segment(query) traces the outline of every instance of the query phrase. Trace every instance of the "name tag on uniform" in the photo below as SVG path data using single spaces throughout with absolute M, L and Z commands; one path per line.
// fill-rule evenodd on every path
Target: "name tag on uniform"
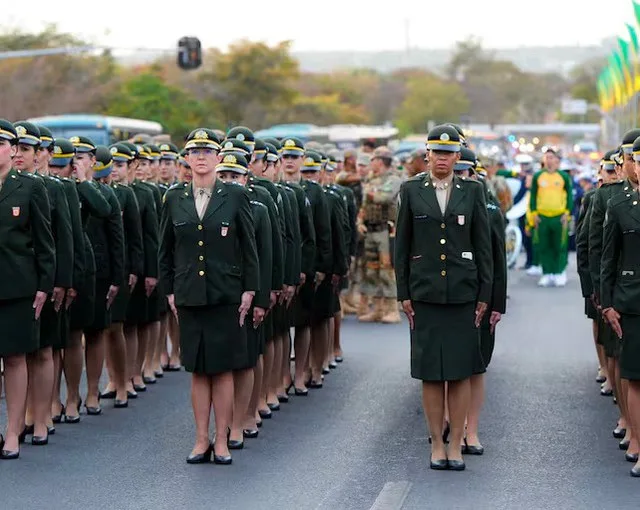
M 472 252 L 462 252 L 462 255 L 461 255 L 463 259 L 472 260 L 473 260 L 473 256 Z
M 458 215 L 458 224 L 461 226 L 465 225 L 465 216 L 463 215 Z
M 622 276 L 634 276 L 635 272 L 636 271 L 622 271 Z
M 13 207 L 12 209 L 12 213 L 13 217 L 18 217 L 20 214 L 20 207 Z

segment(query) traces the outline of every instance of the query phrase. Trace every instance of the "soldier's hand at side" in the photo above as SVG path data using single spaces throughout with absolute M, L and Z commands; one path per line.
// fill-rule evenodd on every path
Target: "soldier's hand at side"
M 264 309 L 259 307 L 254 307 L 253 314 L 253 325 L 254 329 L 256 329 L 260 326 L 264 319 L 266 313 Z
M 243 326 L 247 315 L 252 303 L 254 295 L 252 292 L 243 292 L 241 299 L 241 303 L 238 311 L 240 315 L 239 319 L 239 323 L 241 327 Z
M 270 305 L 269 310 L 273 309 L 273 308 L 278 302 L 279 301 L 278 297 L 278 293 L 274 291 L 270 291 Z M 281 296 L 280 300 L 281 302 L 283 298 Z M 281 291 L 280 296 L 283 294 Z
M 411 300 L 405 300 L 403 301 L 402 302 L 402 307 L 405 314 L 406 315 L 409 322 L 410 328 L 412 331 L 414 328 L 414 319 L 415 313 L 413 309 Z
M 475 324 L 476 328 L 480 327 L 481 323 L 486 312 L 488 307 L 487 303 L 482 302 L 478 302 L 476 306 L 476 310 L 475 313 L 476 317 L 475 320 Z
M 71 288 L 67 290 L 66 294 L 65 309 L 67 309 L 67 311 L 74 300 L 77 296 L 77 291 L 73 288 Z
M 357 225 L 357 229 L 360 234 L 363 235 L 367 233 L 367 228 L 364 224 L 360 223 Z
M 296 292 L 296 286 L 287 286 L 286 285 L 284 295 L 285 293 L 285 300 L 284 300 L 287 306 L 288 307 L 291 303 Z
M 315 288 L 317 289 L 321 284 L 324 280 L 326 276 L 325 273 L 320 272 L 316 272 L 315 277 Z
M 145 279 L 145 288 L 146 296 L 149 297 L 153 292 L 156 287 L 158 282 L 157 278 L 147 277 Z
M 32 305 L 35 311 L 35 318 L 36 320 L 40 318 L 40 315 L 47 298 L 47 293 L 42 291 L 37 291 L 34 300 L 33 305 Z
M 60 309 L 64 300 L 65 294 L 65 289 L 60 287 L 55 287 L 52 293 L 51 300 L 54 304 L 54 310 L 58 313 Z
M 619 321 L 620 319 L 620 315 L 614 308 L 610 307 L 603 311 L 604 316 L 614 332 L 615 332 L 619 339 L 622 339 L 623 334 L 621 326 Z
M 106 306 L 109 310 L 113 302 L 119 291 L 119 286 L 110 285 L 106 298 L 107 302 Z
M 500 322 L 502 315 L 500 312 L 493 311 L 491 312 L 490 321 L 490 332 L 493 334 L 498 323 Z
M 340 283 L 341 279 L 340 275 L 334 274 L 333 273 L 331 281 L 334 291 L 337 291 Z
M 177 310 L 175 304 L 175 295 L 173 294 L 169 294 L 171 295 L 167 295 L 167 299 L 169 307 L 171 311 L 176 319 L 177 322 L 178 320 L 178 315 Z
M 299 277 L 300 281 L 299 286 L 301 286 L 305 284 L 306 280 L 306 274 L 301 272 Z
M 129 285 L 129 290 L 132 291 L 135 287 L 137 283 L 138 279 L 137 275 L 133 274 L 130 274 L 129 277 L 128 281 Z

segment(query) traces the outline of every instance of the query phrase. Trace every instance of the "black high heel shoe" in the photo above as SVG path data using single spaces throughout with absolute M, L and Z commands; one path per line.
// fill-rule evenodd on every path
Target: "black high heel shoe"
M 271 411 L 279 411 L 280 409 L 280 404 L 278 403 L 267 403 L 268 406 Z
M 99 399 L 115 399 L 117 394 L 116 390 L 111 390 L 113 391 L 102 392 L 104 393 L 99 394 Z
M 53 416 L 52 417 L 52 421 L 54 424 L 58 424 L 62 422 L 63 418 L 65 415 L 65 408 L 63 405 L 61 408 L 60 414 Z
M 5 442 L 4 438 L 1 434 L 0 437 L 0 459 L 7 460 L 12 460 L 17 459 L 19 458 L 20 448 L 16 451 L 9 451 L 4 449 Z
M 272 417 L 272 413 L 269 409 L 269 411 L 263 410 L 258 410 L 259 415 L 261 419 L 271 419 Z
M 231 455 L 226 456 L 222 456 L 215 454 L 215 450 L 214 449 L 213 456 L 213 460 L 214 464 L 224 465 L 228 465 L 232 464 L 232 459 Z M 227 443 L 229 443 L 230 429 L 229 427 L 227 430 Z
M 618 439 L 622 439 L 625 437 L 626 433 L 626 429 L 618 426 L 613 430 L 613 437 Z
M 25 425 L 22 431 L 18 436 L 19 444 L 21 444 L 25 443 L 27 434 L 28 435 L 33 435 L 34 429 L 34 425 Z
M 77 405 L 77 409 L 78 415 L 76 416 L 71 416 L 71 417 L 65 414 L 64 419 L 64 423 L 73 424 L 79 423 L 80 421 L 80 408 L 82 404 L 82 400 L 81 397 L 78 401 Z
M 199 464 L 210 463 L 213 450 L 213 445 L 209 443 L 209 446 L 205 452 L 197 454 L 192 454 L 187 457 L 186 462 L 189 464 Z
M 43 446 L 48 444 L 48 437 L 49 435 L 48 432 L 46 436 L 32 436 L 31 444 L 34 446 Z
M 259 435 L 259 430 L 255 429 L 254 430 L 250 429 L 243 429 L 243 437 L 246 438 L 257 438 Z

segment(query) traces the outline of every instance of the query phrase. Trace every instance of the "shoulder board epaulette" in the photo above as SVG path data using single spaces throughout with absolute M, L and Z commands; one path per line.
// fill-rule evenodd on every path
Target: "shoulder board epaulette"
M 30 173 L 26 172 L 21 172 L 19 169 L 17 172 L 19 176 L 26 178 L 34 179 L 40 176 Z
M 637 200 L 638 195 L 630 192 L 631 193 L 619 193 L 612 196 L 609 200 L 609 205 L 616 205 L 631 200 L 632 198 Z
M 256 200 L 250 200 L 250 204 L 251 204 L 255 206 L 267 208 L 263 203 Z
M 490 202 L 488 202 L 487 205 L 487 209 L 493 210 L 497 210 L 498 208 L 499 207 Z

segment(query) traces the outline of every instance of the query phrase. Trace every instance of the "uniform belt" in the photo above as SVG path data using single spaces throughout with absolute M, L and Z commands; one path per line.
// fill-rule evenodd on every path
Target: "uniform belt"
M 389 226 L 387 222 L 381 223 L 371 223 L 365 222 L 366 229 L 370 232 L 377 232 L 389 230 Z

